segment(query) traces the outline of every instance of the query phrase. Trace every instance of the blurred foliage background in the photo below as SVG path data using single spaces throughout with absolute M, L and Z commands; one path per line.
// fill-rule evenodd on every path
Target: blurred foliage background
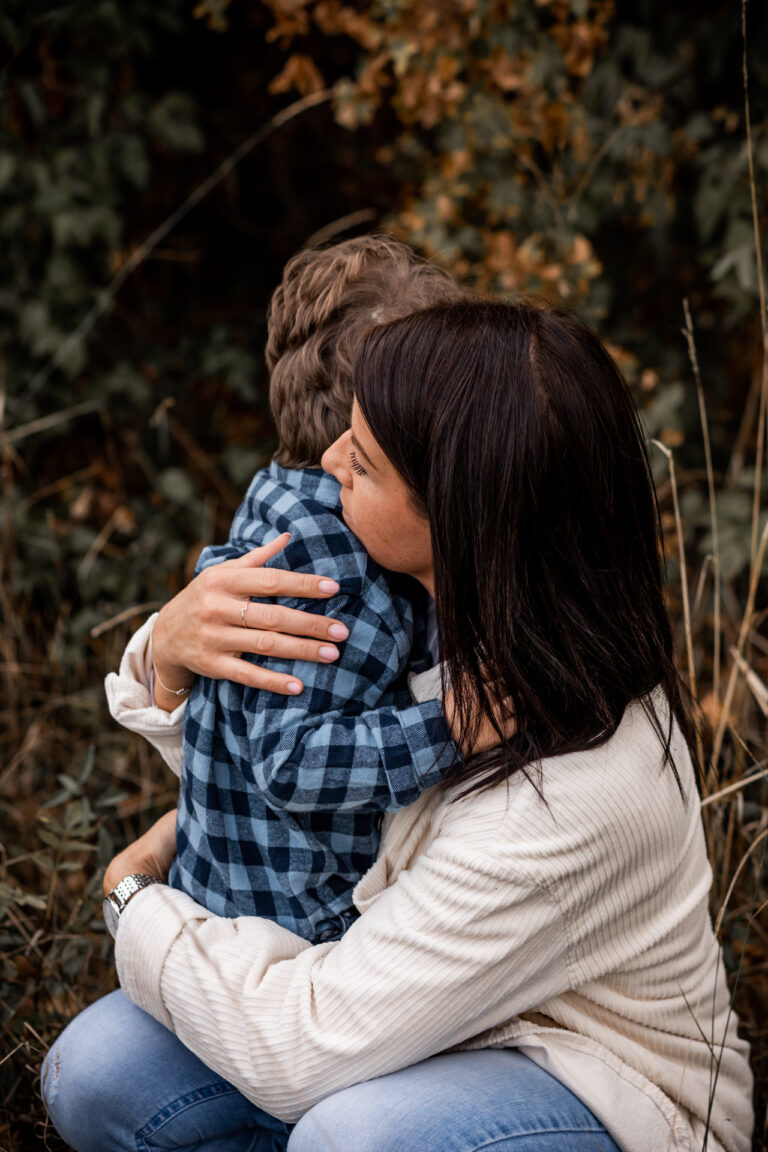
M 713 905 L 739 1012 L 753 1047 L 758 1109 L 755 1149 L 764 1147 L 768 1075 L 765 845 L 768 827 L 765 767 L 768 653 L 757 541 L 764 525 L 762 468 L 766 375 L 761 285 L 768 167 L 768 7 L 736 0 L 626 0 L 617 11 L 611 0 L 206 0 L 34 2 L 7 0 L 0 6 L 0 537 L 0 1029 L 0 1147 L 8 1152 L 64 1147 L 45 1123 L 35 1081 L 42 1052 L 71 1015 L 115 983 L 100 913 L 100 870 L 112 854 L 173 802 L 174 782 L 151 751 L 108 719 L 101 683 L 134 628 L 188 579 L 201 544 L 222 537 L 251 473 L 269 458 L 275 442 L 265 401 L 265 309 L 286 259 L 302 245 L 387 228 L 486 293 L 533 291 L 575 308 L 599 329 L 624 369 L 657 447 L 652 450 L 669 547 L 670 600 L 704 719 L 706 824 L 715 878 Z M 742 23 L 745 18 L 752 147 L 747 146 Z M 710 486 L 699 398 L 705 398 L 711 446 Z M 693 345 L 700 368 L 700 393 L 689 355 Z

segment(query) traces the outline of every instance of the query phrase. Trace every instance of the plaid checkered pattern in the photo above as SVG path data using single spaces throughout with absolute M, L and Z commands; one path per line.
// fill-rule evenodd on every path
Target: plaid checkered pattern
M 300 675 L 306 687 L 297 699 L 258 691 L 227 681 L 200 678 L 188 698 L 184 728 L 184 760 L 178 818 L 178 853 L 169 882 L 221 916 L 258 915 L 272 919 L 310 940 L 340 936 L 354 914 L 350 891 L 377 854 L 381 814 L 408 805 L 426 788 L 437 782 L 456 757 L 438 700 L 414 705 L 403 684 L 416 629 L 417 644 L 424 641 L 423 606 L 415 621 L 411 598 L 420 597 L 412 581 L 383 574 L 341 519 L 338 482 L 318 469 L 292 471 L 274 465 L 256 475 L 234 520 L 228 544 L 204 549 L 197 570 L 239 555 L 290 530 L 291 542 L 269 565 L 300 572 L 309 570 L 336 580 L 341 592 L 330 601 L 281 601 L 289 606 L 335 616 L 350 629 L 338 661 L 326 665 L 253 657 L 253 662 Z

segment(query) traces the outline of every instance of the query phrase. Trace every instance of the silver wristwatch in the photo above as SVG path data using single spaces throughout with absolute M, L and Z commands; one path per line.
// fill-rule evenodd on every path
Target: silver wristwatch
M 103 914 L 106 926 L 113 939 L 116 937 L 120 915 L 132 898 L 141 890 L 153 884 L 161 883 L 157 877 L 147 874 L 138 873 L 129 875 L 119 882 L 116 886 L 103 900 Z

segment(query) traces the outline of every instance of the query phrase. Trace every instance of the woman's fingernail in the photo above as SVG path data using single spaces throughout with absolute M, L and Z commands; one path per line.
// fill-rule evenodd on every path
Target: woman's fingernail
M 339 655 L 338 651 L 335 647 L 327 646 L 322 646 L 318 649 L 318 653 L 321 659 L 330 661 L 336 659 Z
M 348 638 L 349 632 L 346 626 L 340 623 L 332 623 L 328 629 L 329 636 L 336 640 L 344 640 Z
M 295 682 L 289 682 L 286 686 L 287 692 L 291 694 L 296 695 L 302 692 L 303 688 L 302 684 L 294 681 Z
M 336 582 L 327 579 L 319 580 L 318 589 L 323 593 L 329 593 L 333 594 L 339 592 L 339 586 Z

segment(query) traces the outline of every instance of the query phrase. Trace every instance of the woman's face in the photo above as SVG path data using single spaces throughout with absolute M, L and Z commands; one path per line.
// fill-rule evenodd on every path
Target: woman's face
M 341 500 L 344 520 L 372 558 L 384 568 L 412 575 L 434 596 L 433 561 L 428 520 L 414 508 L 406 483 L 384 454 L 374 438 L 356 402 L 352 409 L 351 427 L 328 448 L 322 459 L 322 467 L 337 478 L 342 485 Z

